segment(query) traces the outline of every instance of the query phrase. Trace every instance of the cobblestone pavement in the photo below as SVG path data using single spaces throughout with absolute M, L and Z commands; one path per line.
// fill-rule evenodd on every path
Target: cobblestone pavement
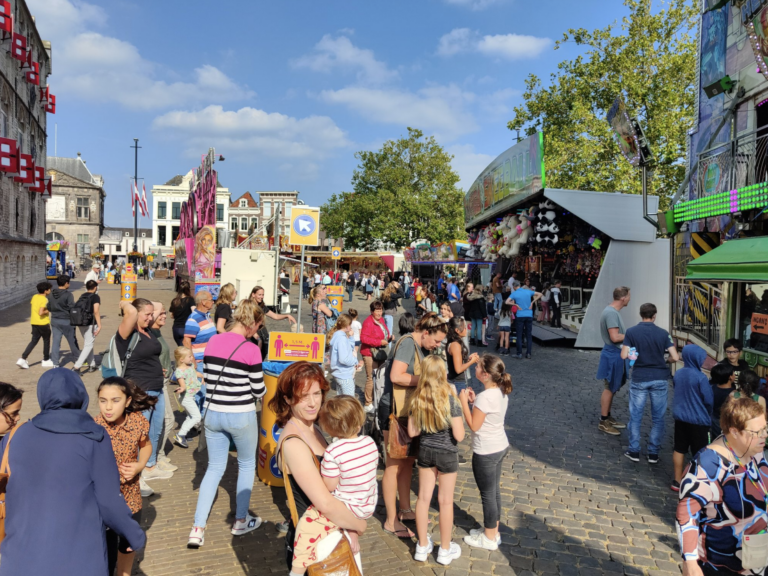
M 679 573 L 674 517 L 676 495 L 668 489 L 671 473 L 671 414 L 667 420 L 667 433 L 660 465 L 635 464 L 622 456 L 627 440 L 625 431 L 621 437 L 609 437 L 597 431 L 598 405 L 602 385 L 594 379 L 599 352 L 534 346 L 533 360 L 505 359 L 514 383 L 506 424 L 512 447 L 503 467 L 501 546 L 495 553 L 468 548 L 460 539 L 482 520 L 481 500 L 471 472 L 468 439 L 461 446 L 463 457 L 455 494 L 455 540 L 461 544 L 463 556 L 447 568 L 437 564 L 433 555 L 426 564 L 412 561 L 415 543 L 390 537 L 381 530 L 382 504 L 361 540 L 365 576 L 404 574 L 458 576 L 462 574 L 592 576 L 626 574 L 656 576 Z M 139 553 L 134 573 L 149 576 L 286 574 L 282 539 L 274 525 L 288 516 L 283 489 L 271 489 L 256 480 L 250 507 L 264 519 L 263 527 L 238 539 L 230 535 L 237 469 L 232 454 L 210 516 L 204 548 L 194 551 L 185 548 L 206 463 L 196 460 L 193 450 L 173 448 L 168 455 L 179 468 L 172 479 L 151 482 L 157 494 L 144 500 L 143 525 L 148 535 L 147 548 Z M 41 345 L 32 353 L 30 370 L 22 371 L 14 365 L 29 339 L 29 307 L 27 303 L 4 311 L 0 318 L 0 380 L 11 382 L 26 390 L 22 415 L 25 420 L 38 412 L 34 385 L 41 372 Z M 101 289 L 104 330 L 97 340 L 97 351 L 103 351 L 119 322 L 117 314 L 118 288 L 105 284 Z M 139 295 L 169 304 L 173 296 L 171 281 L 139 282 Z M 614 417 L 627 422 L 627 389 L 621 390 L 614 401 Z M 97 372 L 83 377 L 91 396 L 90 413 L 98 410 L 93 392 L 100 380 Z M 361 313 L 361 320 L 368 315 L 368 306 L 357 293 L 353 305 Z M 432 512 L 434 540 L 439 540 L 435 495 Z M 650 419 L 646 416 L 643 437 L 644 448 Z M 307 305 L 302 323 L 310 327 Z M 83 283 L 73 283 L 77 298 Z M 171 343 L 170 320 L 164 332 Z M 359 373 L 357 386 L 361 386 L 365 373 Z M 405 301 L 406 309 L 412 309 L 412 301 Z

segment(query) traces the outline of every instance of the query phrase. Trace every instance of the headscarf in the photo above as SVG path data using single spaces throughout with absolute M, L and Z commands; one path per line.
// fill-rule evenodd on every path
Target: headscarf
M 80 376 L 73 371 L 63 368 L 54 368 L 43 374 L 37 383 L 37 398 L 42 411 L 31 420 L 32 424 L 39 429 L 58 434 L 79 434 L 95 441 L 101 441 L 104 434 L 104 428 L 96 423 L 87 412 L 89 401 L 88 394 Z

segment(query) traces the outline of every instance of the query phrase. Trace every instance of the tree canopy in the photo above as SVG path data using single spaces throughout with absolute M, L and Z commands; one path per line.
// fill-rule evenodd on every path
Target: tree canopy
M 433 243 L 444 242 L 464 237 L 463 192 L 457 186 L 460 177 L 451 168 L 452 157 L 431 137 L 424 138 L 420 130 L 408 128 L 408 137 L 387 141 L 379 151 L 360 151 L 355 154 L 359 164 L 352 177 L 353 192 L 343 192 L 332 195 L 328 202 L 321 207 L 321 226 L 328 236 L 343 240 L 346 249 L 376 250 L 385 245 L 403 247 L 420 238 Z
M 629 112 L 636 115 L 643 127 L 655 160 L 649 185 L 649 193 L 659 195 L 661 206 L 666 206 L 685 174 L 687 133 L 693 127 L 695 114 L 696 42 L 692 32 L 699 16 L 692 0 L 669 0 L 657 11 L 652 11 L 652 0 L 624 0 L 631 13 L 621 21 L 620 31 L 615 24 L 598 30 L 569 29 L 555 45 L 556 50 L 569 41 L 586 48 L 586 53 L 576 58 L 559 64 L 557 73 L 551 74 L 551 85 L 545 88 L 537 75 L 527 77 L 523 105 L 514 109 L 514 118 L 507 124 L 510 130 L 524 129 L 527 135 L 541 129 L 544 133 L 545 159 L 548 186 L 584 190 L 641 193 L 640 174 L 622 156 L 606 117 L 617 95 L 622 94 Z

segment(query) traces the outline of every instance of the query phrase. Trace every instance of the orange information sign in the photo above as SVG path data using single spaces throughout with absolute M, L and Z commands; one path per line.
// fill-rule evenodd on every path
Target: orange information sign
M 324 358 L 325 342 L 325 335 L 321 334 L 291 333 L 293 332 L 270 332 L 269 339 L 268 361 L 305 361 L 317 363 L 322 363 Z
M 328 285 L 326 288 L 326 294 L 329 296 L 334 295 L 338 295 L 343 296 L 344 292 L 342 286 L 336 286 Z
M 752 331 L 757 333 L 764 334 L 768 334 L 768 314 L 753 313 L 751 317 L 751 327 Z
M 133 273 L 130 273 L 126 272 L 121 275 L 121 281 L 124 282 L 133 282 L 133 283 L 137 282 L 137 275 Z

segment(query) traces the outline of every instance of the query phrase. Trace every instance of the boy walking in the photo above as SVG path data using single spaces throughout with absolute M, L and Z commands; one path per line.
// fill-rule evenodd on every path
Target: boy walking
M 74 327 L 70 323 L 70 311 L 75 303 L 72 293 L 68 290 L 70 283 L 70 278 L 66 275 L 60 275 L 57 279 L 58 288 L 52 290 L 48 297 L 48 309 L 50 313 L 52 333 L 52 344 L 51 357 L 54 367 L 60 367 L 60 346 L 62 337 L 66 338 L 70 346 L 70 354 L 75 358 L 79 357 L 80 351 L 76 340 Z
M 706 352 L 698 345 L 690 344 L 683 347 L 682 356 L 684 367 L 676 372 L 673 379 L 674 385 L 673 415 L 674 421 L 674 442 L 673 457 L 674 479 L 671 485 L 672 491 L 678 491 L 682 479 L 685 457 L 689 450 L 693 456 L 710 443 L 709 437 L 713 407 L 713 391 L 708 379 L 700 370 L 706 358 Z
M 31 321 L 32 337 L 30 342 L 20 358 L 16 364 L 23 369 L 28 369 L 29 365 L 27 359 L 41 338 L 43 339 L 43 360 L 41 364 L 42 367 L 53 367 L 53 363 L 50 359 L 51 322 L 48 308 L 48 301 L 47 297 L 51 292 L 51 285 L 47 282 L 41 282 L 37 284 L 37 290 L 38 294 L 34 295 L 31 300 Z

